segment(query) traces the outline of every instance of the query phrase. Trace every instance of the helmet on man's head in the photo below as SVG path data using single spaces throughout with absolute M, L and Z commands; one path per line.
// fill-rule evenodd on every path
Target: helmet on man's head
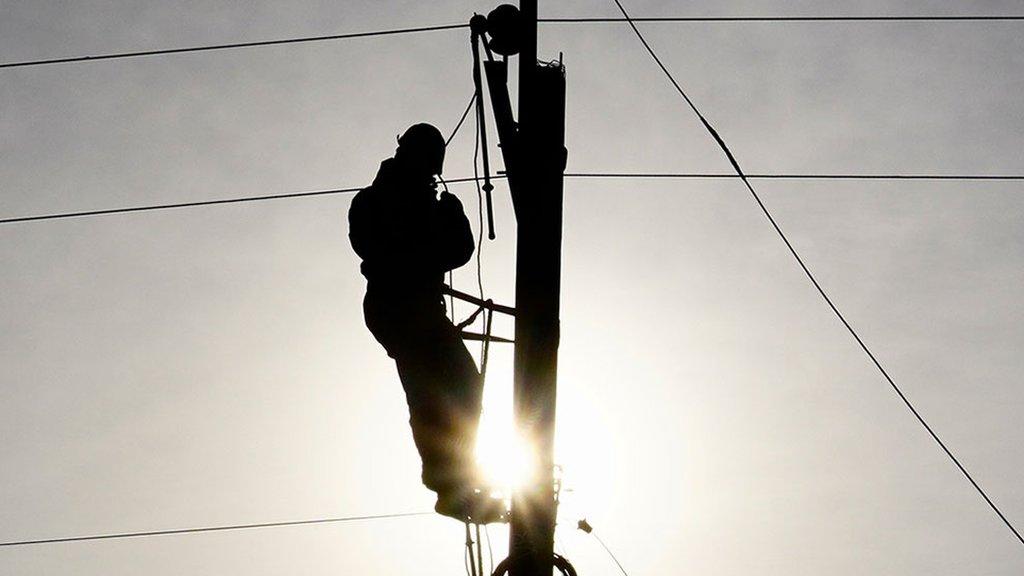
M 445 139 L 439 130 L 431 124 L 419 123 L 408 128 L 398 139 L 399 153 L 408 159 L 412 160 L 428 169 L 432 175 L 442 173 L 446 144 Z

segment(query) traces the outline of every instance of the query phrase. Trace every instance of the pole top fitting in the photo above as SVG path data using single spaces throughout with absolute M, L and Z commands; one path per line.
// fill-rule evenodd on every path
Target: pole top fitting
M 471 31 L 474 35 L 483 36 L 487 31 L 487 26 L 488 22 L 486 17 L 480 14 L 474 14 L 469 23 Z
M 503 56 L 512 56 L 518 54 L 522 48 L 521 27 L 521 15 L 519 10 L 516 6 L 509 4 L 502 4 L 490 12 L 486 18 L 487 31 L 491 38 L 490 45 L 494 52 Z

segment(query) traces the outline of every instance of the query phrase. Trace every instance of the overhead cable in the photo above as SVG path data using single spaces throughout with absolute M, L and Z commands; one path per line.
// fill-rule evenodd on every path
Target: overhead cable
M 721 137 L 696 106 L 650 46 L 619 0 L 614 0 L 625 19 L 649 54 L 720 147 L 739 177 L 770 223 L 817 291 L 906 406 L 925 429 L 1022 545 L 1024 538 L 996 505 L 954 454 L 950 450 L 921 415 L 840 311 L 812 273 L 751 184 L 748 176 L 744 173 L 734 156 Z
M 350 522 L 415 517 L 419 516 L 432 515 L 431 511 L 387 514 L 326 518 L 292 521 L 217 526 L 136 532 L 57 538 L 4 542 L 0 542 L 0 547 L 6 547 L 102 540 L 172 535 L 250 529 Z
M 130 58 L 280 45 L 397 35 L 423 32 L 452 30 L 468 28 L 468 23 L 463 23 L 327 35 L 298 37 L 259 41 L 220 44 L 79 56 L 0 63 L 0 69 Z M 950 15 L 946 16 L 910 15 L 866 16 L 745 16 L 723 17 L 708 16 L 686 17 L 652 17 L 632 18 L 636 22 L 688 23 L 796 22 L 971 22 L 1024 21 L 1024 15 Z M 563 24 L 585 24 L 626 22 L 625 18 L 593 17 L 567 17 L 563 18 L 539 18 L 538 23 Z
M 0 219 L 0 224 L 71 218 L 161 210 L 235 203 L 292 198 L 308 197 L 341 194 L 357 192 L 360 188 L 356 187 L 314 191 L 243 197 L 179 203 L 163 204 L 72 212 L 57 213 L 51 214 Z
M 208 200 L 202 201 L 162 204 L 25 216 L 0 219 L 0 225 L 38 221 L 139 212 L 261 201 L 345 194 L 358 192 L 362 187 L 342 188 Z M 881 174 L 838 174 L 761 173 L 744 175 L 749 180 L 907 180 L 932 181 L 1024 181 L 1024 175 Z M 567 172 L 564 177 L 578 179 L 736 179 L 741 177 L 734 173 L 608 172 Z M 482 177 L 465 177 L 446 180 L 450 184 L 480 181 Z M 491 178 L 506 178 L 502 173 Z
M 259 41 L 209 45 L 105 54 L 24 61 L 16 62 L 0 63 L 0 69 L 67 63 L 119 59 L 161 55 L 255 47 L 351 39 L 459 29 L 468 27 L 468 23 L 429 26 L 317 36 L 311 36 Z
M 806 173 L 749 173 L 745 175 L 748 179 L 815 180 L 930 180 L 969 181 L 973 180 L 990 181 L 1024 181 L 1024 175 L 910 174 L 877 174 L 831 173 L 810 174 Z M 568 172 L 563 175 L 570 178 L 612 178 L 635 179 L 736 179 L 741 177 L 735 173 L 683 173 L 661 172 L 596 172 L 576 173 Z
M 666 23 L 705 22 L 957 22 L 1024 21 L 1024 15 L 902 15 L 868 15 L 860 16 L 853 15 L 849 16 L 754 16 L 716 17 L 712 16 L 698 17 L 631 17 L 632 22 L 661 22 Z M 624 23 L 630 21 L 623 17 L 566 17 L 564 18 L 539 18 L 538 23 Z

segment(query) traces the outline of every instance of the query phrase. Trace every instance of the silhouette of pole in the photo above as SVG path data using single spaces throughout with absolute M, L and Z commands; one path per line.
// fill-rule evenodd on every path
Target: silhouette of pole
M 514 371 L 514 411 L 518 432 L 536 450 L 536 466 L 533 478 L 513 494 L 510 533 L 510 576 L 552 576 L 556 506 L 554 495 L 553 458 L 556 406 L 556 380 L 559 325 L 563 176 L 565 164 L 564 131 L 565 81 L 562 63 L 539 65 L 537 61 L 537 0 L 520 0 L 521 42 L 519 78 L 519 119 L 516 161 L 510 168 L 510 185 L 517 217 L 516 303 Z

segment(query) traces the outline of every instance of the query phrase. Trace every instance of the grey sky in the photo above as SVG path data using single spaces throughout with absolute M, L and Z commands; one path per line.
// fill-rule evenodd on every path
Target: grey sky
M 723 181 L 569 181 L 566 185 L 559 440 L 573 494 L 567 497 L 560 540 L 582 575 L 617 573 L 595 542 L 570 529 L 585 515 L 633 574 L 815 574 L 1012 575 L 1024 572 L 1024 551 L 908 413 L 814 292 L 739 182 Z M 429 509 L 394 368 L 361 323 L 362 279 L 345 237 L 346 196 L 0 226 L 0 541 Z M 0 71 L 0 217 L 367 184 L 405 126 L 424 119 L 449 130 L 472 92 L 467 34 L 450 32 Z M 1024 200 L 1019 183 L 757 182 L 757 187 L 810 266 L 917 406 L 1018 527 L 1024 526 L 1023 311 L 1019 294 L 1024 275 Z M 642 29 L 750 172 L 1024 173 L 1024 23 L 648 24 Z M 353 524 L 1 549 L 0 574 L 247 574 L 456 573 L 461 570 L 461 525 L 428 517 Z M 0 2 L 0 61 L 460 22 L 494 6 L 483 2 L 82 2 Z M 569 83 L 568 142 L 571 171 L 728 171 L 728 164 L 623 24 L 543 26 L 541 55 L 565 54 Z M 629 2 L 633 15 L 1022 14 L 1022 2 Z M 496 300 L 511 302 L 514 238 L 506 187 L 498 185 L 498 241 L 484 244 L 485 287 Z M 613 1 L 541 2 L 542 16 L 615 16 Z M 509 390 L 510 359 L 501 351 L 490 368 L 489 420 Z M 471 175 L 472 130 L 464 131 L 449 151 L 446 176 Z M 452 188 L 475 216 L 475 191 L 466 185 Z M 467 291 L 474 283 L 471 265 L 455 276 Z M 492 531 L 501 556 L 506 535 Z

